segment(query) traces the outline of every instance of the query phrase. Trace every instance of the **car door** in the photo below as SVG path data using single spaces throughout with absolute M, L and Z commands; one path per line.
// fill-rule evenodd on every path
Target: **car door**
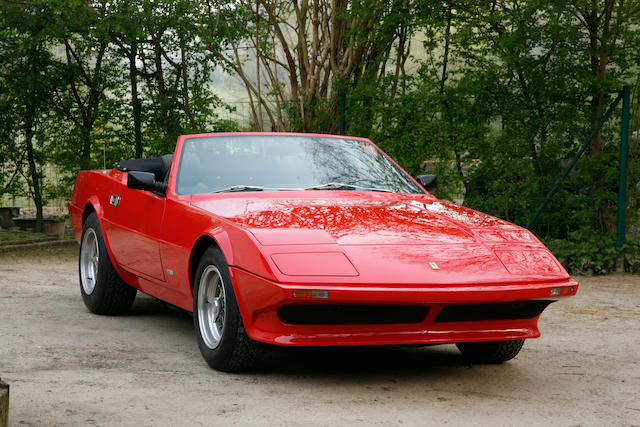
M 135 274 L 145 275 L 158 280 L 165 281 L 158 240 L 161 238 L 162 225 L 166 201 L 165 197 L 149 191 L 130 189 L 123 185 L 115 189 L 110 196 L 109 204 L 105 212 L 109 224 L 107 232 L 111 249 L 118 263 Z

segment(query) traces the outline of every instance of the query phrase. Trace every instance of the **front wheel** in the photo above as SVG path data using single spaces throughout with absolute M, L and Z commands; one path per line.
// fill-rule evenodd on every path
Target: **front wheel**
M 232 372 L 250 369 L 254 367 L 262 352 L 264 345 L 249 338 L 245 331 L 226 262 L 220 250 L 215 247 L 210 247 L 203 255 L 198 266 L 194 283 L 194 303 L 193 320 L 199 348 L 204 359 L 212 368 L 223 371 Z
M 477 363 L 498 364 L 513 359 L 519 353 L 522 348 L 524 343 L 524 339 L 518 340 L 495 341 L 483 342 L 477 342 L 457 343 L 456 345 L 465 358 L 472 362 Z

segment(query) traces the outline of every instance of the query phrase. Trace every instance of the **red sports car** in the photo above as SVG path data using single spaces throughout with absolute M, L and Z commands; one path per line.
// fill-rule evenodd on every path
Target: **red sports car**
M 173 156 L 122 161 L 111 170 L 82 171 L 78 175 L 69 208 L 74 234 L 80 243 L 79 264 L 80 291 L 87 308 L 97 314 L 116 314 L 128 311 L 138 290 L 192 312 L 197 340 L 204 359 L 213 368 L 228 371 L 247 369 L 256 362 L 266 343 L 283 346 L 333 346 L 456 343 L 463 355 L 476 362 L 499 363 L 515 357 L 526 339 L 539 337 L 538 317 L 551 302 L 576 293 L 578 287 L 554 257 L 530 232 L 500 219 L 436 198 L 424 190 L 433 177 L 414 180 L 368 139 L 313 134 L 241 133 L 180 136 Z

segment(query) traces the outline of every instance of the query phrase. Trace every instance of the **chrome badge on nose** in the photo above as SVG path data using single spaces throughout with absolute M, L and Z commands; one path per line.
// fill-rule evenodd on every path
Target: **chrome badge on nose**
M 439 265 L 438 267 L 437 263 L 433 262 L 429 262 L 429 266 L 434 270 L 439 270 Z

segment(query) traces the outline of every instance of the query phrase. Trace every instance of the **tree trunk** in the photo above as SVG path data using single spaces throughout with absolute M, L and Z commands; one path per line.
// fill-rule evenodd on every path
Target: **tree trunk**
M 35 159 L 35 152 L 33 144 L 33 139 L 34 135 L 33 128 L 33 112 L 29 112 L 25 125 L 25 141 L 27 153 L 27 159 L 29 167 L 29 172 L 32 182 L 32 198 L 36 207 L 36 232 L 43 232 L 43 200 L 41 192 L 40 179 L 38 175 L 37 167 Z
M 81 129 L 82 133 L 81 137 L 82 149 L 81 158 L 80 160 L 81 170 L 86 170 L 90 168 L 90 160 L 91 138 L 91 134 L 92 126 L 85 123 Z

